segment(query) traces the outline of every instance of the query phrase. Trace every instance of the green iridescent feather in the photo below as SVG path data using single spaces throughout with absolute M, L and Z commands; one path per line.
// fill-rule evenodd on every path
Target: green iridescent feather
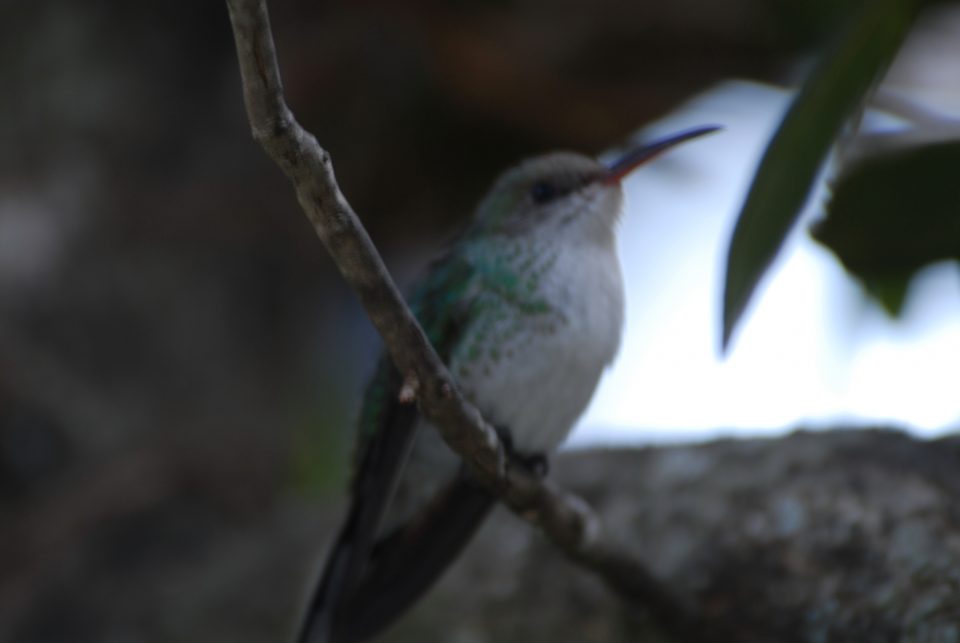
M 464 295 L 475 285 L 479 272 L 460 248 L 454 248 L 432 264 L 425 278 L 414 290 L 410 300 L 411 309 L 442 361 L 449 364 L 450 354 L 469 318 L 470 310 L 470 298 Z M 388 355 L 384 354 L 379 361 L 375 373 L 366 390 L 358 425 L 358 443 L 355 458 L 356 471 L 371 440 L 382 430 L 402 431 L 411 429 L 408 424 L 415 422 L 416 414 L 414 405 L 400 406 L 398 399 L 402 378 Z

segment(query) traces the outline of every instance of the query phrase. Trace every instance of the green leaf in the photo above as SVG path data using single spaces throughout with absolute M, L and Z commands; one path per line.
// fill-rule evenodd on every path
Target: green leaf
M 849 116 L 859 108 L 867 94 L 888 66 L 902 43 L 922 3 L 917 0 L 874 0 L 864 4 L 832 51 L 826 55 L 798 93 L 764 155 L 738 219 L 728 250 L 725 281 L 722 340 L 724 351 L 755 289 L 801 212 L 828 151 Z
M 898 314 L 908 284 L 917 271 L 935 262 L 950 259 L 960 259 L 960 181 L 956 170 L 960 167 L 960 141 L 954 140 L 891 150 L 864 158 L 845 167 L 835 182 L 827 209 L 827 216 L 812 227 L 811 232 L 816 240 L 831 250 L 848 271 L 856 276 L 890 314 Z
M 891 317 L 897 317 L 902 312 L 909 286 L 909 279 L 903 278 L 893 278 L 886 280 L 868 280 L 863 283 L 867 291 L 880 305 L 883 310 Z

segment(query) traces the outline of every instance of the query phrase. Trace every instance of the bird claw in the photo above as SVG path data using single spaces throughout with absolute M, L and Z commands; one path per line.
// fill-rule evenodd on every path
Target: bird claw
M 549 460 L 545 454 L 524 454 L 517 451 L 514 446 L 512 437 L 508 428 L 498 426 L 494 428 L 498 434 L 511 463 L 519 464 L 526 472 L 535 477 L 539 478 L 543 478 L 549 473 Z
M 547 458 L 544 454 L 538 454 L 527 456 L 514 453 L 512 457 L 516 461 L 520 463 L 526 471 L 535 477 L 540 478 L 545 478 L 549 471 L 549 462 Z

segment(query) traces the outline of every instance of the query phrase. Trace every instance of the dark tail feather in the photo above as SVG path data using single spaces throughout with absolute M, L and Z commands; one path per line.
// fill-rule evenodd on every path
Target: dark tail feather
M 396 484 L 396 480 L 409 451 L 415 431 L 416 408 L 409 405 L 396 407 L 390 417 L 387 429 L 368 445 L 356 476 L 351 507 L 325 565 L 321 578 L 310 596 L 295 641 L 299 643 L 332 643 L 331 625 L 346 598 L 364 575 L 370 560 L 378 527 Z
M 354 542 L 358 513 L 352 510 L 340 532 L 326 562 L 318 584 L 314 588 L 306 607 L 296 639 L 296 643 L 332 643 L 331 632 L 332 620 L 345 591 L 349 591 L 352 570 L 356 567 L 358 544 Z
M 332 641 L 338 643 L 358 643 L 371 637 L 392 623 L 430 587 L 469 541 L 496 501 L 494 497 L 465 475 L 461 475 L 442 489 L 426 508 L 409 523 L 375 545 L 370 571 L 341 603 L 332 615 Z

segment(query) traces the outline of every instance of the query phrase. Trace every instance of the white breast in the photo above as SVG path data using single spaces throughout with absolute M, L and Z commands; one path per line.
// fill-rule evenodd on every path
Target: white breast
M 552 256 L 549 268 L 543 272 L 538 292 L 553 311 L 544 314 L 521 316 L 510 321 L 515 327 L 498 339 L 494 353 L 456 374 L 465 393 L 492 424 L 509 430 L 516 450 L 526 454 L 542 454 L 551 451 L 562 442 L 589 402 L 604 369 L 613 359 L 619 346 L 623 319 L 624 302 L 622 279 L 617 255 L 611 241 L 610 248 L 594 244 L 566 246 Z

